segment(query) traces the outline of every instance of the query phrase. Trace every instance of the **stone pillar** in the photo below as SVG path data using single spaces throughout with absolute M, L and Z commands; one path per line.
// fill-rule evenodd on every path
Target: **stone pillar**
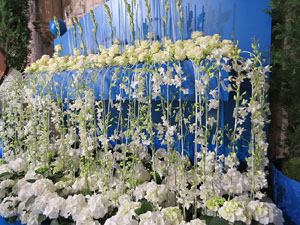
M 68 28 L 71 26 L 70 21 L 70 17 L 75 17 L 79 18 L 81 17 L 91 10 L 108 0 L 30 0 L 30 27 L 32 31 L 31 51 L 31 55 L 29 57 L 29 62 L 34 62 L 38 59 L 45 54 L 52 56 L 54 51 L 54 45 L 53 41 L 55 37 L 51 32 L 49 28 L 49 24 L 52 19 L 55 16 L 62 19 L 66 21 Z
M 45 54 L 49 55 L 53 55 L 54 49 L 53 45 L 53 41 L 55 37 L 51 32 L 49 28 L 49 23 L 55 16 L 59 18 L 63 18 L 63 4 L 67 4 L 69 1 L 59 0 L 30 0 L 30 27 L 32 31 L 31 54 L 29 58 L 31 63 L 35 61 Z

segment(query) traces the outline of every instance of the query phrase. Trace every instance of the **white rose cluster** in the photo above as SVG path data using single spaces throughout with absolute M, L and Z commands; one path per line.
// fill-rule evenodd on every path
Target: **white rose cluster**
M 74 49 L 74 56 L 68 56 L 60 57 L 56 53 L 52 59 L 47 55 L 43 56 L 29 67 L 26 68 L 26 73 L 42 72 L 56 72 L 78 70 L 85 68 L 96 68 L 110 66 L 117 66 L 135 65 L 139 63 L 148 63 L 152 62 L 157 63 L 164 63 L 174 61 L 183 61 L 187 59 L 196 60 L 198 61 L 202 59 L 216 57 L 217 55 L 227 57 L 230 55 L 234 47 L 233 41 L 225 40 L 221 41 L 221 36 L 217 34 L 210 36 L 204 36 L 202 32 L 196 32 L 198 31 L 192 33 L 192 39 L 181 41 L 177 41 L 174 43 L 169 39 L 164 39 L 161 43 L 157 41 L 150 42 L 149 40 L 136 41 L 134 46 L 127 45 L 122 53 L 120 45 L 114 44 L 108 49 L 103 46 L 99 47 L 101 54 L 89 54 L 84 57 L 78 49 Z M 61 50 L 61 46 L 57 45 L 55 50 L 59 52 Z

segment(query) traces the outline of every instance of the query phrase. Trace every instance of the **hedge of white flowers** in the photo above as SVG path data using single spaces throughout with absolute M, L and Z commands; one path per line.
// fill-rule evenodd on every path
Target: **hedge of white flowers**
M 81 50 L 75 48 L 73 56 L 60 56 L 62 45 L 57 46 L 55 57 L 44 56 L 25 70 L 29 77 L 25 80 L 16 80 L 13 86 L 7 87 L 5 98 L 1 99 L 2 109 L 0 124 L 0 134 L 3 144 L 3 157 L 0 167 L 0 215 L 10 221 L 19 220 L 24 224 L 33 225 L 41 224 L 114 225 L 140 224 L 147 225 L 257 224 L 282 224 L 282 213 L 274 204 L 264 200 L 267 183 L 265 168 L 268 164 L 267 156 L 266 127 L 269 111 L 267 99 L 268 84 L 267 80 L 268 66 L 264 66 L 257 45 L 253 44 L 253 53 L 241 51 L 232 41 L 222 40 L 219 35 L 205 36 L 200 32 L 193 32 L 192 39 L 173 42 L 166 36 L 162 42 L 151 40 L 137 40 L 134 45 L 120 46 L 117 42 L 109 48 L 98 46 L 99 53 L 84 55 L 85 44 L 81 43 Z M 221 127 L 220 97 L 221 87 L 234 95 L 235 106 L 232 110 L 233 124 Z M 184 97 L 190 90 L 182 87 L 186 79 L 182 66 L 183 60 L 190 60 L 193 64 L 195 101 L 190 112 Z M 246 169 L 239 170 L 238 142 L 244 139 L 243 135 L 246 118 L 250 118 L 251 130 L 248 142 L 249 155 Z M 96 95 L 95 87 L 103 82 L 98 75 L 110 71 L 109 99 L 100 89 L 101 99 Z M 194 153 L 193 160 L 189 158 L 189 147 L 184 144 L 188 135 L 193 136 Z M 67 76 L 69 73 L 73 77 L 63 84 L 55 81 L 55 76 Z M 229 84 L 227 89 L 223 86 L 221 74 L 229 71 Z M 240 87 L 247 82 L 252 88 L 249 99 Z M 223 139 L 227 137 L 229 154 L 220 154 L 219 148 L 224 147 Z M 155 148 L 154 139 L 158 139 L 164 148 Z M 117 87 L 120 93 L 112 99 L 112 89 Z M 161 112 L 160 120 L 154 120 L 153 112 Z M 218 85 L 212 89 L 210 83 L 214 78 Z M 169 89 L 176 90 L 177 99 L 173 97 Z M 181 9 L 179 0 L 178 8 L 179 14 Z

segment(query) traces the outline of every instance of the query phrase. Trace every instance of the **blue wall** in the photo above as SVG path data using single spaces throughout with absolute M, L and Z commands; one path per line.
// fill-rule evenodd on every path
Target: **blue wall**
M 244 50 L 251 50 L 251 43 L 253 38 L 259 41 L 262 50 L 268 58 L 269 54 L 269 49 L 271 41 L 271 17 L 265 13 L 265 9 L 269 8 L 269 0 L 184 0 L 182 4 L 183 8 L 183 39 L 189 38 L 193 30 L 202 31 L 207 35 L 212 35 L 216 33 L 222 35 L 223 39 L 239 40 L 239 47 Z M 137 0 L 139 6 L 138 8 L 137 23 L 142 32 L 140 34 L 141 39 L 145 39 L 148 32 L 153 31 L 160 40 L 165 34 L 162 19 L 165 14 L 163 0 L 149 0 L 152 7 L 152 23 L 153 29 L 149 26 L 146 16 L 146 8 L 144 4 L 144 0 Z M 107 3 L 111 9 L 113 16 L 113 22 L 115 37 L 120 38 L 121 43 L 130 43 L 130 37 L 129 18 L 126 10 L 124 6 L 123 0 L 112 0 Z M 100 44 L 109 47 L 111 43 L 110 35 L 111 31 L 103 4 L 94 10 L 98 27 L 97 39 Z M 177 0 L 169 0 L 170 4 L 168 27 L 168 36 L 175 40 L 180 39 L 179 30 L 177 26 L 178 16 L 176 5 Z M 92 30 L 94 26 L 89 13 L 79 20 L 84 28 L 83 37 L 88 49 L 96 50 L 97 48 Z M 61 38 L 64 49 L 63 54 L 66 55 L 71 53 L 75 45 L 73 31 L 71 27 Z M 139 40 L 139 34 L 135 26 L 135 39 Z M 78 38 L 77 43 L 78 49 L 80 44 L 80 37 L 77 33 Z M 54 40 L 55 45 L 59 43 L 57 38 Z M 134 11 L 136 17 L 136 11 Z

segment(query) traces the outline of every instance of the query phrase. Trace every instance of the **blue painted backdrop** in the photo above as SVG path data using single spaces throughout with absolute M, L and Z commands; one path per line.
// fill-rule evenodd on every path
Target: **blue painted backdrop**
M 184 0 L 182 4 L 183 8 L 183 39 L 190 38 L 192 31 L 202 31 L 207 35 L 212 35 L 216 33 L 222 35 L 223 39 L 239 40 L 239 46 L 244 50 L 251 50 L 251 39 L 255 38 L 260 41 L 261 49 L 268 57 L 271 40 L 271 17 L 264 12 L 268 8 L 269 0 Z M 148 0 L 151 4 L 152 24 L 152 28 L 148 23 L 146 16 L 146 7 L 143 0 L 137 0 L 138 6 L 138 10 L 132 7 L 137 23 L 135 25 L 135 39 L 145 39 L 148 32 L 154 32 L 159 40 L 165 35 L 164 26 L 162 19 L 165 15 L 165 11 L 164 0 Z M 115 37 L 120 38 L 121 44 L 130 43 L 130 36 L 129 17 L 123 2 L 123 0 L 112 0 L 107 3 L 112 12 Z M 104 7 L 102 4 L 94 10 L 95 15 L 98 25 L 97 39 L 100 44 L 109 47 L 111 44 L 111 31 Z M 175 40 L 180 39 L 179 30 L 176 23 L 179 21 L 176 5 L 177 0 L 169 0 L 170 6 L 167 29 L 168 36 Z M 96 50 L 97 48 L 92 30 L 94 27 L 90 13 L 79 20 L 83 27 L 83 37 L 84 41 L 87 45 L 87 49 L 91 49 Z M 64 49 L 63 55 L 72 54 L 75 45 L 73 31 L 71 27 L 61 38 Z M 77 34 L 77 47 L 79 48 L 81 35 Z M 59 44 L 58 39 L 55 39 L 54 44 Z M 140 27 L 141 33 L 137 32 Z M 132 1 L 128 0 L 129 4 Z

